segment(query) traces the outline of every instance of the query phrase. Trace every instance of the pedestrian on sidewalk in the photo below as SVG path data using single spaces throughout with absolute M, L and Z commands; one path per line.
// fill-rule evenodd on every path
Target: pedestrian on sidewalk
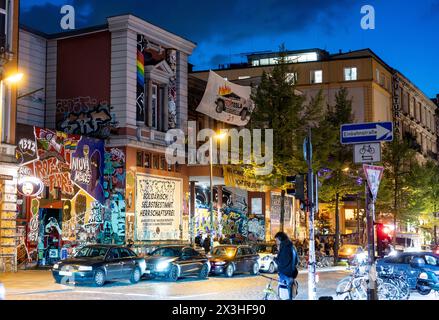
M 292 300 L 297 294 L 297 288 L 298 284 L 296 280 L 298 273 L 297 267 L 298 263 L 298 257 L 297 252 L 292 242 L 287 235 L 283 232 L 278 232 L 275 236 L 276 243 L 278 247 L 278 253 L 275 261 L 278 267 L 279 281 L 279 287 L 284 286 L 288 289 L 289 295 L 289 300 Z
M 204 248 L 206 254 L 208 254 L 210 252 L 211 248 L 211 238 L 209 233 L 204 240 L 203 244 L 203 248 Z

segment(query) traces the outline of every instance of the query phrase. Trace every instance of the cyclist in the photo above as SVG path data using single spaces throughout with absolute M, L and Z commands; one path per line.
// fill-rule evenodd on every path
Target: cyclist
M 276 243 L 279 251 L 275 261 L 278 267 L 279 281 L 279 286 L 284 285 L 288 288 L 290 300 L 293 298 L 293 284 L 295 284 L 295 279 L 298 275 L 297 264 L 298 261 L 297 252 L 288 236 L 283 232 L 278 232 L 275 236 Z

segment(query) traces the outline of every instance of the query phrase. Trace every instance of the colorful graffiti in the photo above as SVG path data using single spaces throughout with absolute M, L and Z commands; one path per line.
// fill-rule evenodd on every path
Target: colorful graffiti
M 106 150 L 104 166 L 104 184 L 103 184 L 105 203 L 105 208 L 104 227 L 102 239 L 102 243 L 112 243 L 121 244 L 125 242 L 126 209 L 125 196 L 126 175 L 125 164 L 125 154 L 123 150 L 116 148 L 110 148 Z
M 177 77 L 176 79 L 177 71 L 177 51 L 173 49 L 170 49 L 166 51 L 167 56 L 166 60 L 168 64 L 173 72 L 173 76 L 169 79 L 168 102 L 168 125 L 169 129 L 173 129 L 177 127 L 177 108 L 176 104 L 177 100 Z
M 112 129 L 116 128 L 118 123 L 115 120 L 115 115 L 111 113 L 112 107 L 105 101 L 98 102 L 97 100 L 89 97 L 80 97 L 73 99 L 62 99 L 57 101 L 57 107 L 56 111 L 57 119 L 57 129 L 69 134 L 73 134 L 84 135 L 99 138 L 106 138 L 110 136 Z
M 32 199 L 31 204 L 31 210 L 32 216 L 29 224 L 28 237 L 28 241 L 33 243 L 37 242 L 38 238 L 39 220 L 39 206 L 40 204 L 38 199 Z
M 145 92 L 145 58 L 143 53 L 145 48 L 144 41 L 144 35 L 138 35 L 137 48 L 137 85 L 136 108 L 136 117 L 137 121 L 145 122 L 145 95 L 144 90 Z

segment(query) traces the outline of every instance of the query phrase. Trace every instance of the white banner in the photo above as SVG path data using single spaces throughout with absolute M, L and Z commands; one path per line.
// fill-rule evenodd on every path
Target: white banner
M 251 93 L 251 87 L 237 85 L 227 81 L 223 78 L 214 72 L 210 71 L 207 87 L 201 102 L 196 111 L 203 113 L 216 120 L 231 124 L 238 126 L 246 126 L 254 109 L 254 102 L 250 99 Z
M 136 182 L 136 223 L 136 240 L 142 241 L 161 240 L 180 240 L 180 228 L 182 212 L 182 179 L 163 178 L 154 176 L 138 174 Z

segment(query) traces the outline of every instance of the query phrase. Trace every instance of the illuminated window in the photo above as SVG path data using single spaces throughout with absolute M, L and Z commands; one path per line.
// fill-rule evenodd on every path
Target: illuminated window
M 260 65 L 260 61 L 258 60 L 254 60 L 252 63 L 253 66 L 259 66 Z
M 345 68 L 344 71 L 344 80 L 347 81 L 353 81 L 357 80 L 357 69 L 356 67 L 352 67 L 350 68 Z
M 311 82 L 312 84 L 321 83 L 323 82 L 323 71 L 321 70 L 314 70 L 316 71 L 311 71 Z
M 267 58 L 265 59 L 261 59 L 260 61 L 260 65 L 269 65 L 269 61 L 271 61 Z
M 6 40 L 7 22 L 7 13 L 6 2 L 8 2 L 4 0 L 0 0 L 0 47 L 5 48 L 6 51 Z
M 295 73 L 287 73 L 287 81 L 289 82 L 293 82 L 291 83 L 296 84 L 298 79 L 298 75 L 297 72 L 293 72 Z

